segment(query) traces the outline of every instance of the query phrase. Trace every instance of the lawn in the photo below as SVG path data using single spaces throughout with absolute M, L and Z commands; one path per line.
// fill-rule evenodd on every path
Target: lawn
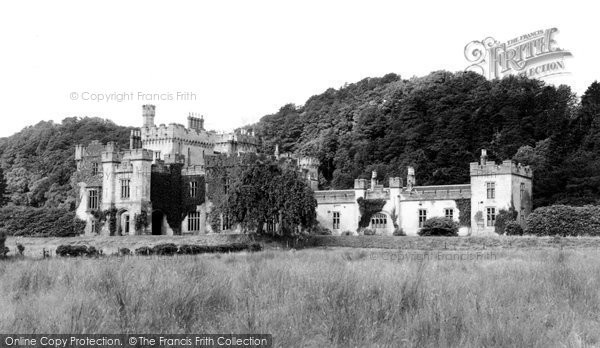
M 440 346 L 576 346 L 600 344 L 600 255 L 595 249 L 563 250 L 556 248 L 513 250 L 433 251 L 365 249 L 334 248 L 329 250 L 309 249 L 297 251 L 268 250 L 256 253 L 167 257 L 107 257 L 99 259 L 11 259 L 0 264 L 0 333 L 273 333 L 275 346 L 287 347 Z

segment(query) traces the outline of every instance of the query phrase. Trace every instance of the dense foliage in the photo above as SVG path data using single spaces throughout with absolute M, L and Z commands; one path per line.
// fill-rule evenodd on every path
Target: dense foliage
M 480 149 L 487 148 L 490 160 L 516 159 L 533 166 L 535 179 L 533 188 L 534 206 L 543 206 L 559 202 L 578 205 L 597 202 L 600 197 L 600 159 L 597 155 L 600 150 L 600 84 L 594 82 L 582 97 L 581 104 L 568 86 L 547 86 L 541 81 L 518 77 L 490 81 L 474 73 L 454 73 L 439 71 L 424 77 L 405 80 L 393 74 L 378 78 L 370 78 L 313 96 L 302 106 L 286 105 L 274 114 L 263 117 L 254 127 L 262 138 L 264 151 L 272 152 L 275 144 L 280 144 L 280 152 L 298 152 L 315 156 L 321 161 L 321 188 L 351 189 L 354 178 L 368 178 L 372 170 L 376 170 L 385 183 L 390 176 L 405 177 L 408 164 L 416 168 L 418 184 L 452 184 L 469 182 L 469 163 L 478 159 Z
M 295 168 L 282 166 L 267 159 L 263 161 L 258 161 L 251 165 L 239 167 L 236 173 L 229 178 L 230 186 L 221 205 L 215 204 L 213 211 L 226 215 L 230 222 L 234 224 L 239 223 L 244 231 L 255 231 L 260 234 L 265 232 L 264 225 L 270 222 L 279 222 L 279 234 L 292 235 L 299 233 L 299 229 L 311 229 L 316 223 L 316 208 L 317 204 L 312 191 L 304 179 L 300 177 Z
M 371 217 L 375 214 L 381 211 L 385 204 L 385 200 L 381 199 L 364 199 L 363 197 L 359 197 L 357 200 L 361 217 L 358 228 L 365 228 L 369 226 L 371 221 Z
M 92 140 L 98 140 L 103 143 L 114 141 L 121 146 L 128 147 L 130 128 L 119 126 L 110 121 L 97 118 L 83 118 L 71 117 L 65 119 L 59 124 L 52 122 L 40 122 L 33 126 L 27 127 L 12 136 L 0 139 L 0 165 L 6 178 L 7 190 L 7 199 L 11 204 L 38 207 L 74 209 L 75 195 L 70 179 L 76 168 L 74 157 L 76 144 L 88 145 Z
M 458 224 L 450 218 L 440 217 L 434 217 L 429 219 L 428 219 L 423 223 L 423 227 L 419 230 L 418 235 L 421 236 L 458 236 Z
M 0 209 L 0 227 L 6 230 L 10 235 L 21 236 L 50 237 L 63 237 L 80 235 L 84 233 L 85 222 L 75 219 L 75 212 L 59 208 L 36 208 L 11 206 Z
M 498 234 L 505 234 L 507 225 L 511 222 L 515 222 L 518 216 L 518 212 L 512 207 L 508 209 L 500 209 L 496 217 L 495 224 L 495 232 Z
M 580 207 L 561 205 L 554 205 L 536 209 L 533 213 L 528 216 L 524 233 L 542 236 L 600 236 L 600 206 L 596 206 L 588 205 Z

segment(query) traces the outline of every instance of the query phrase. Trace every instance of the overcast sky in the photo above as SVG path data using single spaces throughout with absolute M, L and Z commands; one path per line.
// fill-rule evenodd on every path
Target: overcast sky
M 59 120 L 71 116 L 97 116 L 110 119 L 121 125 L 136 126 L 141 124 L 141 104 L 149 103 L 157 105 L 156 123 L 185 123 L 188 112 L 204 114 L 207 128 L 225 130 L 251 123 L 289 103 L 303 104 L 306 99 L 331 87 L 338 88 L 345 83 L 394 72 L 405 78 L 424 75 L 436 70 L 460 71 L 467 67 L 463 49 L 468 42 L 491 36 L 502 42 L 541 29 L 556 27 L 561 31 L 554 37 L 558 46 L 572 52 L 573 56 L 565 61 L 569 75 L 546 79 L 551 83 L 567 83 L 580 95 L 595 80 L 600 78 L 600 48 L 598 44 L 597 9 L 593 1 L 361 1 L 166 1 L 3 1 L 0 5 L 0 100 L 3 125 L 0 129 L 0 138 L 43 120 Z M 121 102 L 85 100 L 96 95 L 126 93 L 133 97 Z M 171 95 L 173 100 L 143 100 L 145 94 Z M 177 92 L 190 93 L 188 100 L 178 100 Z

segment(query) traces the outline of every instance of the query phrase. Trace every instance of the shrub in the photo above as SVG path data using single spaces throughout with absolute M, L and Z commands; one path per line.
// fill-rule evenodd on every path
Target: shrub
M 340 234 L 343 236 L 351 236 L 355 234 L 351 231 L 346 230 L 348 231 L 344 231 Z
M 132 255 L 132 253 L 130 249 L 126 248 L 121 248 L 118 250 L 118 254 L 121 256 L 127 256 Z
M 515 221 L 509 221 L 506 225 L 504 229 L 505 234 L 508 235 L 523 235 L 523 229 L 520 224 Z
M 495 224 L 495 232 L 498 234 L 504 234 L 506 231 L 506 226 L 511 222 L 516 221 L 518 213 L 512 206 L 509 210 L 505 209 L 500 209 L 496 217 Z
M 316 224 L 315 226 L 310 229 L 309 228 L 309 233 L 313 235 L 332 235 L 332 231 L 329 229 L 319 224 Z
M 166 244 L 161 244 L 157 245 L 152 248 L 154 254 L 159 255 L 173 255 L 177 253 L 178 249 L 176 245 L 172 243 L 164 243 Z
M 142 246 L 142 247 L 135 249 L 136 256 L 137 255 L 153 255 L 153 249 L 147 246 Z
M 0 257 L 4 257 L 8 252 L 7 248 L 5 246 L 6 236 L 6 232 L 2 229 L 0 229 Z
M 17 244 L 17 248 L 19 255 L 23 256 L 25 248 L 22 244 L 18 243 Z
M 56 250 L 56 255 L 58 256 L 65 257 L 98 256 L 102 254 L 101 250 L 99 250 L 92 246 L 78 245 L 60 245 Z
M 363 235 L 368 236 L 375 235 L 375 230 L 369 229 L 364 229 L 363 231 Z
M 402 228 L 395 228 L 393 232 L 393 236 L 406 236 L 406 235 Z
M 576 236 L 580 235 L 595 236 L 600 236 L 600 206 L 593 206 L 589 205 L 580 207 L 561 205 L 554 205 L 552 206 L 542 207 L 538 208 L 527 217 L 524 233 L 540 236 Z
M 428 219 L 424 222 L 423 227 L 419 230 L 418 234 L 421 236 L 458 236 L 458 226 L 456 222 L 449 218 L 441 217 L 435 217 Z

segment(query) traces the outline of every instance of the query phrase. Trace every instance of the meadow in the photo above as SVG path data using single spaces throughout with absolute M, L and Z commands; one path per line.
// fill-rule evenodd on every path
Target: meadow
M 480 251 L 449 251 L 424 254 L 420 251 L 335 248 L 293 251 L 271 250 L 255 253 L 221 254 L 167 257 L 133 257 L 23 259 L 14 258 L 0 263 L 0 333 L 272 333 L 277 347 L 462 346 L 541 346 L 539 347 L 600 345 L 600 254 L 594 249 L 581 250 L 539 249 Z

